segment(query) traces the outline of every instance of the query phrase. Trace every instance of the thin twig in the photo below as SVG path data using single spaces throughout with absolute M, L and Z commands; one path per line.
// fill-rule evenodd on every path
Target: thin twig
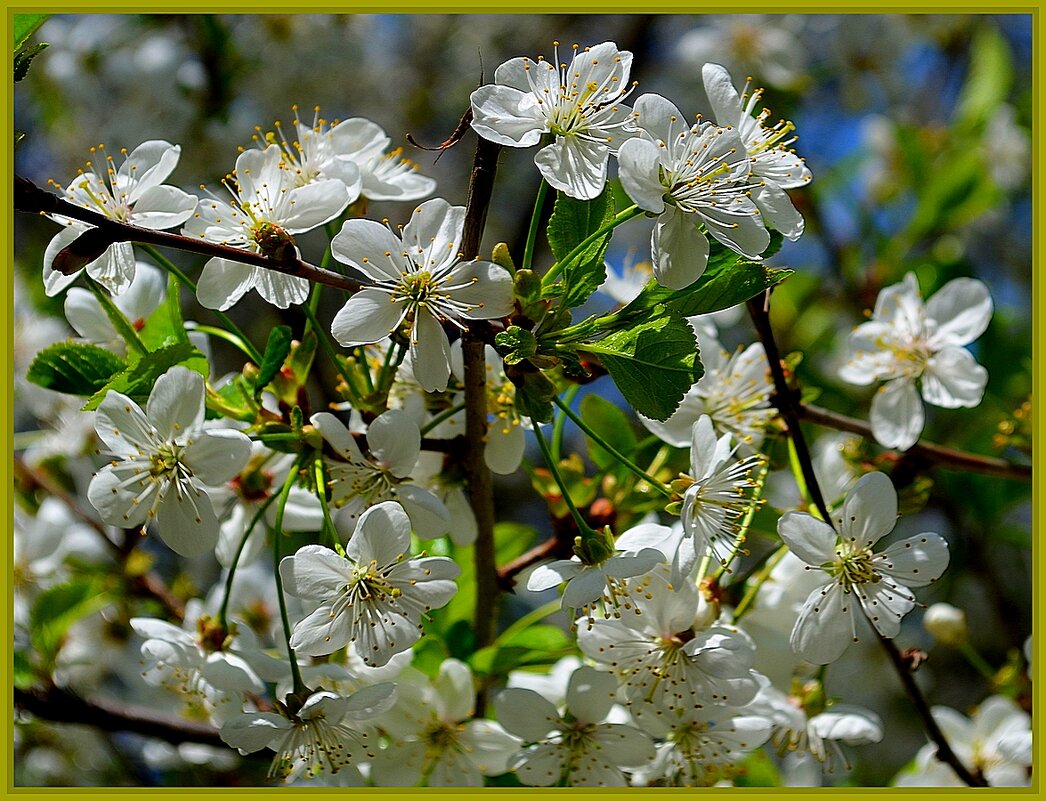
M 280 259 L 270 258 L 258 253 L 209 242 L 204 239 L 152 230 L 110 219 L 99 213 L 71 203 L 56 195 L 41 189 L 27 179 L 15 176 L 15 209 L 24 212 L 62 216 L 94 226 L 61 252 L 56 259 L 69 273 L 81 268 L 98 256 L 111 244 L 126 241 L 172 248 L 211 257 L 218 257 L 305 279 L 313 283 L 325 284 L 352 293 L 362 288 L 362 284 L 339 273 L 312 265 L 296 257 L 293 247 L 285 249 Z
M 904 453 L 904 457 L 920 458 L 942 468 L 972 472 L 1030 483 L 1032 479 L 1032 469 L 1031 465 L 1015 464 L 999 458 L 980 455 L 949 448 L 927 441 L 919 441 Z M 811 404 L 797 405 L 797 411 L 800 417 L 813 423 L 838 430 L 857 434 L 870 439 L 874 439 L 870 423 Z
M 786 422 L 809 493 L 823 516 L 824 521 L 831 525 L 831 518 L 821 492 L 807 445 L 799 423 L 800 393 L 788 386 L 769 318 L 769 291 L 748 301 L 748 309 L 767 356 L 776 391 L 773 401 Z M 927 734 L 937 747 L 937 757 L 947 764 L 968 786 L 987 786 L 985 781 L 973 776 L 955 755 L 932 715 L 928 705 L 914 681 L 911 667 L 904 659 L 893 643 L 879 635 L 880 640 L 890 656 L 893 665 L 922 722 Z

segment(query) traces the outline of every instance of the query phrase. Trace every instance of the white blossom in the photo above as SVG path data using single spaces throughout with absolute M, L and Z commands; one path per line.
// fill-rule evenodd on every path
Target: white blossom
M 88 290 L 73 286 L 67 293 L 64 305 L 65 316 L 71 326 L 84 340 L 120 352 L 126 350 L 126 344 L 109 319 L 95 295 Z M 166 295 L 166 279 L 160 270 L 145 262 L 138 261 L 135 267 L 134 278 L 123 293 L 113 298 L 113 303 L 135 330 L 140 330 L 148 318 L 164 300 Z
M 182 556 L 196 556 L 214 548 L 218 538 L 219 524 L 210 499 L 203 487 L 224 484 L 242 469 L 250 454 L 250 439 L 232 428 L 204 428 L 204 380 L 198 373 L 177 365 L 156 380 L 145 412 L 129 397 L 111 390 L 97 409 L 96 429 L 112 460 L 92 479 L 87 496 L 105 523 L 125 528 L 143 526 L 155 520 L 159 534 L 166 544 Z
M 342 180 L 329 179 L 298 185 L 295 173 L 289 170 L 281 147 L 273 143 L 264 150 L 246 150 L 237 158 L 235 171 L 224 181 L 231 203 L 216 197 L 201 199 L 196 213 L 183 229 L 184 235 L 268 256 L 294 246 L 293 235 L 309 231 L 337 217 L 349 203 L 349 195 Z M 249 290 L 254 289 L 268 302 L 281 308 L 304 302 L 308 296 L 309 282 L 305 279 L 215 256 L 205 264 L 197 286 L 197 296 L 204 307 L 224 311 L 236 304 Z
M 974 407 L 980 404 L 988 377 L 987 372 L 964 347 L 983 333 L 992 317 L 993 303 L 985 283 L 971 278 L 958 278 L 948 282 L 924 304 L 914 273 L 907 273 L 902 283 L 885 288 L 879 293 L 871 320 L 856 327 L 849 337 L 850 360 L 839 372 L 844 381 L 862 386 L 884 379 L 872 402 L 870 417 L 873 434 L 881 446 L 906 450 L 918 440 L 924 426 L 924 410 L 915 383 L 920 382 L 922 401 L 944 408 Z
M 181 147 L 162 140 L 150 140 L 143 143 L 129 153 L 121 148 L 124 162 L 118 167 L 102 145 L 91 149 L 91 158 L 73 181 L 65 189 L 52 181 L 69 202 L 101 214 L 108 219 L 154 230 L 163 230 L 181 225 L 192 216 L 197 204 L 196 198 L 175 187 L 163 184 L 178 164 Z M 125 291 L 135 277 L 135 257 L 131 242 L 116 242 L 108 247 L 102 255 L 86 265 L 87 274 L 115 295 Z M 43 278 L 47 295 L 54 296 L 72 283 L 79 271 L 66 276 L 53 267 L 57 254 L 93 226 L 56 215 L 56 220 L 68 226 L 51 240 L 44 253 Z
M 348 220 L 330 244 L 334 258 L 357 269 L 373 283 L 351 296 L 332 321 L 332 334 L 345 348 L 381 341 L 405 322 L 409 330 L 411 359 L 415 377 L 425 391 L 445 391 L 450 374 L 450 342 L 443 328 L 445 322 L 463 329 L 463 320 L 496 319 L 511 313 L 513 300 L 512 276 L 500 266 L 484 260 L 461 261 L 460 251 L 465 209 L 437 197 L 418 206 L 399 237 L 385 226 L 370 220 Z
M 615 676 L 586 666 L 576 668 L 570 677 L 565 698 L 566 712 L 562 715 L 550 701 L 531 689 L 509 688 L 498 693 L 495 703 L 498 718 L 506 730 L 529 745 L 512 760 L 511 766 L 523 783 L 530 786 L 553 786 L 565 780 L 568 786 L 626 786 L 622 768 L 637 767 L 654 758 L 653 744 L 648 735 L 627 724 L 605 722 L 614 703 L 617 687 Z
M 673 289 L 682 289 L 694 283 L 705 271 L 710 250 L 706 232 L 739 254 L 758 259 L 771 240 L 752 199 L 751 162 L 736 129 L 719 127 L 707 122 L 689 125 L 674 104 L 659 95 L 645 94 L 637 100 L 633 114 L 641 134 L 621 145 L 618 156 L 622 186 L 635 203 L 647 211 L 659 215 L 652 235 L 651 254 L 654 274 L 660 284 Z
M 788 240 L 796 240 L 802 235 L 805 223 L 784 190 L 805 185 L 812 180 L 812 175 L 802 159 L 787 147 L 796 139 L 790 135 L 794 129 L 793 123 L 782 120 L 772 126 L 764 125 L 771 113 L 766 107 L 756 115 L 755 110 L 762 96 L 762 89 L 756 89 L 749 96 L 747 86 L 743 95 L 739 96 L 726 69 L 719 64 L 704 64 L 702 71 L 705 90 L 711 102 L 718 125 L 736 128 L 750 158 L 753 180 L 752 199 L 761 211 L 765 225 L 781 232 Z
M 505 146 L 526 147 L 538 144 L 544 134 L 552 134 L 556 139 L 536 153 L 535 162 L 541 174 L 552 187 L 580 200 L 589 200 L 598 196 L 606 184 L 608 158 L 634 130 L 629 108 L 619 105 L 631 91 L 628 81 L 633 53 L 619 50 L 613 42 L 606 42 L 581 49 L 576 45 L 570 64 L 560 63 L 557 44 L 553 64 L 540 57 L 535 61 L 527 57 L 514 58 L 500 65 L 495 72 L 493 85 L 482 86 L 472 93 L 473 129 L 482 137 Z
M 280 569 L 285 591 L 312 606 L 311 613 L 294 625 L 290 646 L 303 655 L 327 655 L 353 642 L 366 665 L 385 665 L 393 655 L 408 648 L 421 637 L 421 622 L 430 610 L 444 606 L 456 591 L 457 564 L 445 557 L 410 558 L 410 522 L 400 504 L 384 501 L 363 512 L 343 556 L 321 545 L 307 545 L 282 560 Z
M 791 644 L 797 655 L 816 664 L 827 664 L 839 658 L 851 642 L 858 642 L 858 617 L 865 617 L 885 639 L 897 636 L 902 617 L 916 605 L 910 586 L 925 586 L 937 580 L 948 565 L 948 545 L 940 535 L 927 532 L 895 543 L 875 554 L 871 547 L 894 528 L 897 515 L 897 495 L 889 478 L 883 473 L 869 473 L 860 479 L 834 517 L 835 528 L 807 513 L 787 512 L 779 519 L 778 534 L 791 551 L 808 565 L 806 569 L 823 573 L 821 586 L 811 591 L 791 633 Z

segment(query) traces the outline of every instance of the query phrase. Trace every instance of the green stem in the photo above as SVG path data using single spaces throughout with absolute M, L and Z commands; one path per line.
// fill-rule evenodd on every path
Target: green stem
M 357 356 L 357 364 L 361 366 L 361 370 L 368 395 L 374 395 L 374 385 L 372 379 L 369 362 L 368 361 L 365 346 L 359 346 L 355 349 Z
M 551 448 L 553 456 L 558 462 L 562 457 L 562 448 L 565 431 L 565 423 L 566 419 L 562 414 L 555 419 L 553 428 Z M 575 398 L 581 386 L 575 383 L 564 392 L 565 400 L 561 402 L 558 395 L 553 396 L 557 404 L 562 408 L 568 408 Z
M 549 186 L 547 182 L 542 177 L 536 196 L 530 221 L 521 269 L 531 269 L 540 223 L 541 214 Z
M 587 237 L 564 258 L 552 265 L 542 279 L 542 286 L 548 286 L 565 266 L 570 264 L 587 249 L 593 243 L 617 227 L 630 220 L 645 213 L 645 211 L 637 206 L 633 205 L 619 213 L 608 223 Z
M 391 343 L 378 376 L 377 389 L 379 395 L 387 396 L 395 380 L 396 374 L 406 355 L 407 348 L 401 344 Z
M 553 401 L 567 417 L 571 419 L 587 436 L 629 470 L 659 492 L 668 497 L 672 495 L 671 489 L 663 483 L 637 466 L 598 434 L 578 415 L 569 408 L 569 403 L 566 403 L 557 396 L 553 396 Z
M 176 277 L 183 285 L 188 287 L 195 295 L 197 291 L 197 284 L 176 265 L 153 247 L 148 245 L 140 246 L 168 272 Z M 218 310 L 210 310 L 228 330 L 238 336 L 251 359 L 256 365 L 261 365 L 263 357 L 240 328 L 224 313 Z
M 316 490 L 316 495 L 320 504 L 324 520 L 324 531 L 328 534 L 333 550 L 337 551 L 339 555 L 344 556 L 344 550 L 339 542 L 338 533 L 332 518 L 326 496 L 326 479 L 322 455 L 317 453 L 314 465 L 314 479 Z
M 532 625 L 554 614 L 562 609 L 562 602 L 558 598 L 532 610 L 512 623 L 497 637 L 493 644 L 495 646 L 502 644 L 512 637 L 528 628 Z
M 964 642 L 959 646 L 959 650 L 970 664 L 986 679 L 990 682 L 994 682 L 996 672 L 991 666 L 973 647 L 969 642 Z
M 358 397 L 362 396 L 352 375 L 350 375 L 346 367 L 337 357 L 337 353 L 325 330 L 320 327 L 314 312 L 307 305 L 302 307 L 308 320 L 316 334 L 320 345 L 346 384 L 350 392 Z
M 596 532 L 588 525 L 572 501 L 566 486 L 559 472 L 558 467 L 552 456 L 549 446 L 540 429 L 540 424 L 532 418 L 532 427 L 546 463 L 561 493 L 562 498 L 567 506 L 582 536 L 598 536 Z
M 762 586 L 769 578 L 773 570 L 789 551 L 787 545 L 782 545 L 769 559 L 752 585 L 748 589 L 734 610 L 733 621 L 736 624 L 751 606 Z
M 287 610 L 280 571 L 281 549 L 283 535 L 283 519 L 290 492 L 307 457 L 304 456 L 295 461 L 285 480 L 279 496 L 279 501 L 273 526 L 273 566 L 278 600 L 293 682 L 293 692 L 299 693 L 307 689 L 300 672 L 295 652 L 290 643 L 291 635 L 291 627 Z
M 465 405 L 463 401 L 439 413 L 421 427 L 420 432 L 423 437 L 442 423 L 465 410 Z
M 188 330 L 194 330 L 228 342 L 238 349 L 251 360 L 254 361 L 254 356 L 248 342 L 247 343 L 237 335 L 226 330 L 210 326 L 190 323 Z
M 115 304 L 105 290 L 93 279 L 87 277 L 87 286 L 94 295 L 116 331 L 125 342 L 130 350 L 137 352 L 142 357 L 149 352 L 142 342 L 134 328 L 123 313 Z
M 265 512 L 278 497 L 273 495 L 266 500 L 254 515 L 241 538 L 229 569 L 224 589 L 224 594 L 218 617 L 221 626 L 227 629 L 227 616 L 233 582 L 239 562 L 249 537 Z

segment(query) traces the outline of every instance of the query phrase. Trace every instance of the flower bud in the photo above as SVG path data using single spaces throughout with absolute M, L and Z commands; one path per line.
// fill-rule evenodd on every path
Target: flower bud
M 940 644 L 954 647 L 961 645 L 967 639 L 967 625 L 965 611 L 946 603 L 937 603 L 929 607 L 923 617 L 923 626 Z

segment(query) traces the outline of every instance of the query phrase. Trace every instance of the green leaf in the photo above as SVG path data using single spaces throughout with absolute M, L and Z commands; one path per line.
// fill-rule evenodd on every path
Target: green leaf
M 603 192 L 593 200 L 583 201 L 568 197 L 563 192 L 558 193 L 554 209 L 549 221 L 546 233 L 551 250 L 557 261 L 562 261 L 589 236 L 614 219 L 616 212 L 612 193 L 609 188 L 604 188 Z M 572 263 L 564 264 L 562 305 L 570 309 L 581 305 L 606 279 L 604 256 L 611 237 L 610 233 L 591 243 Z
M 50 15 L 48 14 L 16 14 L 13 15 L 13 50 L 17 51 L 36 30 Z
M 25 651 L 21 650 L 15 650 L 13 657 L 13 667 L 12 678 L 14 686 L 19 689 L 26 690 L 32 687 L 34 680 L 34 676 L 31 663 L 29 658 Z
M 37 597 L 30 611 L 30 629 L 32 641 L 35 650 L 49 660 L 54 656 L 70 626 L 80 619 L 100 610 L 111 602 L 111 597 L 96 578 L 76 580 L 50 588 Z
M 708 264 L 704 273 L 693 285 L 681 290 L 671 290 L 652 280 L 637 297 L 617 313 L 621 319 L 630 320 L 642 317 L 644 313 L 660 305 L 675 315 L 683 317 L 709 313 L 726 309 L 744 302 L 788 277 L 792 270 L 771 267 L 764 263 L 750 261 L 717 242 L 713 242 Z
M 511 521 L 502 521 L 494 525 L 495 556 L 498 564 L 504 564 L 523 554 L 537 540 L 538 532 L 533 526 Z
M 516 633 L 500 644 L 504 647 L 517 647 L 535 651 L 553 651 L 568 648 L 572 645 L 572 641 L 568 634 L 560 627 L 547 624 L 537 624 Z
M 506 364 L 513 365 L 537 354 L 537 341 L 533 333 L 518 326 L 514 325 L 496 335 L 495 340 L 495 346 L 499 354 L 503 357 Z
M 615 404 L 597 395 L 591 394 L 584 397 L 580 404 L 580 414 L 585 423 L 613 447 L 626 456 L 636 448 L 637 440 L 629 416 Z M 589 458 L 597 467 L 603 470 L 617 468 L 619 464 L 616 459 L 587 436 Z
M 771 757 L 765 750 L 760 749 L 750 753 L 742 763 L 741 770 L 735 780 L 735 786 L 756 787 L 775 787 L 779 785 L 779 775 L 776 765 Z
M 515 397 L 515 404 L 517 409 L 522 416 L 530 417 L 539 422 L 550 422 L 553 416 L 552 399 L 556 394 L 556 388 L 549 378 L 542 372 L 527 372 L 522 375 L 522 382 L 514 382 L 516 390 Z
M 37 44 L 28 45 L 17 52 L 14 58 L 13 77 L 14 82 L 19 82 L 25 78 L 32 62 L 42 51 L 48 47 L 48 43 L 35 43 Z
M 598 354 L 615 383 L 625 398 L 637 412 L 655 420 L 664 421 L 677 409 L 686 392 L 703 375 L 703 367 L 698 357 L 698 348 L 694 331 L 682 317 L 666 316 L 645 322 L 632 329 L 616 332 L 596 343 L 584 344 L 578 348 Z
M 139 332 L 139 338 L 148 351 L 154 351 L 178 343 L 189 343 L 188 335 L 180 315 L 180 306 L 165 301 L 147 319 Z
M 111 381 L 93 395 L 81 410 L 88 411 L 96 409 L 109 391 L 114 390 L 122 393 L 139 402 L 144 402 L 148 397 L 157 379 L 172 367 L 181 364 L 197 371 L 206 377 L 208 367 L 204 355 L 190 343 L 179 343 L 163 347 L 144 356 L 123 371 L 114 376 Z
M 979 26 L 972 43 L 969 71 L 958 102 L 955 117 L 956 128 L 974 129 L 986 123 L 1000 104 L 1007 100 L 1014 77 L 1013 61 L 1009 46 L 1004 36 L 994 25 Z
M 127 367 L 126 361 L 105 349 L 92 344 L 73 342 L 60 342 L 46 348 L 36 355 L 27 372 L 26 376 L 29 381 L 42 387 L 67 394 L 90 396 L 104 387 L 113 377 Z
M 257 380 L 255 392 L 257 398 L 265 387 L 269 384 L 279 371 L 290 352 L 293 335 L 292 329 L 285 325 L 278 325 L 270 331 Z

